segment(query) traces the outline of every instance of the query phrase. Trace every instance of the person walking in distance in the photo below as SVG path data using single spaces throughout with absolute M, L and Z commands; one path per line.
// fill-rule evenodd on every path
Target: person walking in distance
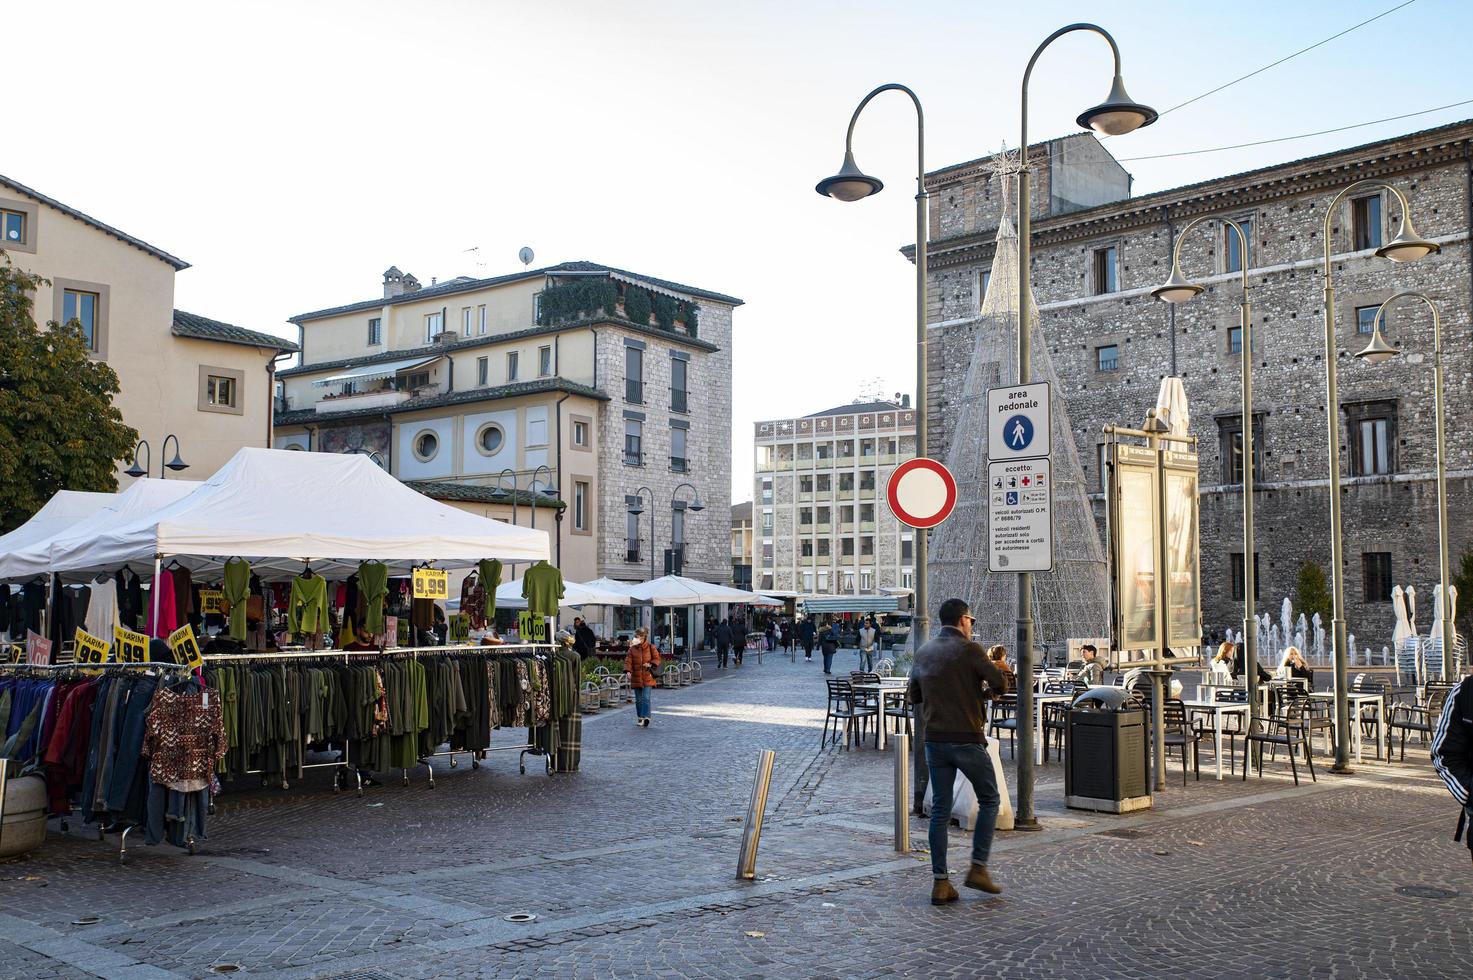
M 838 622 L 834 620 L 823 634 L 821 641 L 821 648 L 823 663 L 823 671 L 825 675 L 831 674 L 833 659 L 840 645 L 841 640 Z
M 636 726 L 648 728 L 650 724 L 651 706 L 650 690 L 657 685 L 661 658 L 657 650 L 648 640 L 648 631 L 643 626 L 635 630 L 634 639 L 627 652 L 625 665 L 635 697 L 636 707 Z
M 984 732 L 988 691 L 1002 692 L 1006 683 L 981 646 L 969 638 L 974 620 L 965 600 L 954 598 L 944 601 L 937 613 L 942 628 L 916 652 L 908 689 L 911 703 L 917 705 L 924 719 L 925 754 L 934 798 L 929 833 L 933 878 L 932 905 L 953 903 L 960 896 L 950 882 L 947 861 L 948 834 L 956 774 L 961 771 L 973 785 L 979 807 L 974 833 L 971 863 L 964 885 L 993 894 L 1002 892 L 989 875 L 988 862 L 1001 800 Z
M 730 623 L 730 631 L 732 647 L 732 655 L 734 666 L 738 668 L 742 665 L 743 655 L 746 643 L 747 631 L 745 621 L 731 616 Z
M 715 628 L 715 638 L 718 661 L 718 669 L 724 669 L 727 665 L 731 642 L 731 630 L 728 620 L 719 620 Z
M 859 645 L 860 671 L 868 673 L 874 671 L 874 662 L 879 636 L 874 619 L 869 617 L 863 624 L 859 632 Z
M 805 662 L 812 662 L 812 656 L 816 634 L 815 624 L 811 618 L 805 618 L 799 627 L 799 637 L 804 650 Z

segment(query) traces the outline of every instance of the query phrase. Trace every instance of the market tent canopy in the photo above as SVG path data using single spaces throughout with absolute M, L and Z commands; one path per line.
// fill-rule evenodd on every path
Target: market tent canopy
M 98 535 L 94 540 L 53 550 L 53 568 L 76 578 L 129 566 L 137 572 L 152 567 L 156 555 L 195 570 L 213 569 L 234 556 L 250 561 L 254 572 L 276 580 L 297 574 L 306 560 L 325 575 L 350 573 L 364 559 L 386 562 L 394 574 L 405 575 L 413 566 L 431 563 L 444 567 L 467 567 L 486 557 L 509 562 L 533 562 L 550 558 L 549 534 L 466 513 L 411 490 L 363 455 L 243 448 L 191 495 L 129 524 Z
M 682 606 L 712 604 L 717 603 L 782 606 L 782 602 L 755 593 L 678 576 L 670 575 L 627 588 L 630 596 L 638 604 L 658 606 Z
M 0 556 L 18 551 L 58 534 L 111 503 L 117 494 L 61 490 L 57 492 L 25 523 L 0 537 Z
M 580 584 L 584 587 L 597 590 L 606 594 L 617 596 L 621 599 L 617 605 L 631 605 L 634 601 L 629 591 L 634 587 L 633 583 L 615 580 L 608 577 L 602 577 Z
M 560 602 L 561 607 L 606 606 L 618 606 L 631 604 L 627 594 L 617 594 L 571 582 L 564 582 L 564 595 Z M 517 609 L 527 609 L 527 600 L 522 597 L 523 585 L 522 579 L 502 583 L 496 590 L 498 608 Z
M 103 495 L 110 499 L 104 507 L 54 535 L 8 554 L 0 555 L 0 581 L 13 581 L 49 573 L 52 569 L 53 554 L 70 547 L 85 546 L 103 533 L 129 524 L 191 494 L 201 486 L 200 481 L 143 478 L 137 480 L 128 488 L 116 494 Z

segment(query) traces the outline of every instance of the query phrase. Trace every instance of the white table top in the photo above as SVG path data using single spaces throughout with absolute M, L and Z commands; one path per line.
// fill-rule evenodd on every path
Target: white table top
M 1183 700 L 1182 703 L 1185 707 L 1200 710 L 1209 710 L 1231 712 L 1246 712 L 1249 707 L 1248 702 L 1193 700 Z

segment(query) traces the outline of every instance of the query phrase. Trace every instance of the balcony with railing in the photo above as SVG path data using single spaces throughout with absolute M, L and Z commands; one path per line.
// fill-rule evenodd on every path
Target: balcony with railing
M 631 563 L 641 563 L 641 549 L 637 546 L 626 546 L 626 562 Z
M 680 473 L 687 473 L 687 459 L 684 457 L 671 456 L 669 462 L 671 472 Z M 765 500 L 765 502 L 770 502 L 770 500 Z
M 677 413 L 684 414 L 688 413 L 689 391 L 683 388 L 670 387 L 671 397 L 670 411 Z
M 624 456 L 624 461 L 625 465 L 630 466 L 640 467 L 644 466 L 644 455 L 641 450 L 639 441 L 630 442 L 626 441 Z
M 625 401 L 632 404 L 644 404 L 644 383 L 639 380 L 625 378 Z

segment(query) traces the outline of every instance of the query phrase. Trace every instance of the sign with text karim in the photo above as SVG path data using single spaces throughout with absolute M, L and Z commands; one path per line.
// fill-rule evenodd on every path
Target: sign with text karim
M 988 457 L 990 461 L 1049 456 L 1051 451 L 1050 440 L 1050 387 L 1047 381 L 991 388 L 987 394 L 988 438 Z

